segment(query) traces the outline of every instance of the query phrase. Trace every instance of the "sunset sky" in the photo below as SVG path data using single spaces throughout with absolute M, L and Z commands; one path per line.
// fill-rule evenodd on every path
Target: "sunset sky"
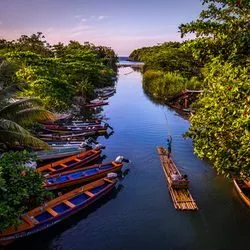
M 77 40 L 81 42 L 88 41 L 98 45 L 103 45 L 112 47 L 119 55 L 128 55 L 133 49 L 144 46 L 152 45 L 167 41 L 180 41 L 180 35 L 178 31 L 179 24 L 188 22 L 197 18 L 202 8 L 201 0 L 96 0 L 0 0 L 0 38 L 4 38 L 8 40 L 18 38 L 21 34 L 25 34 L 29 35 L 38 31 L 43 32 L 48 42 L 52 44 L 56 43 L 60 41 L 66 43 L 70 40 Z

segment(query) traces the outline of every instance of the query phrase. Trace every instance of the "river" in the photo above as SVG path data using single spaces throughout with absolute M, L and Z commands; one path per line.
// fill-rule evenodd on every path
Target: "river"
M 155 104 L 144 93 L 142 87 L 142 78 L 140 72 L 131 72 L 132 68 L 127 67 L 119 69 L 119 76 L 117 84 L 117 93 L 109 99 L 109 105 L 103 108 L 105 116 L 110 118 L 109 122 L 114 129 L 114 134 L 107 139 L 100 137 L 99 141 L 106 146 L 104 152 L 107 156 L 106 160 L 113 160 L 118 154 L 130 159 L 132 163 L 124 167 L 125 176 L 114 191 L 94 205 L 48 230 L 18 242 L 13 244 L 12 249 L 71 249 L 78 250 L 137 249 L 177 250 L 202 249 L 240 249 L 249 247 L 250 211 L 240 200 L 231 182 L 216 174 L 213 168 L 207 163 L 197 158 L 193 153 L 192 140 L 182 138 L 189 126 L 189 122 L 181 117 L 173 110 L 165 106 Z M 195 212 L 183 212 L 175 210 L 167 188 L 166 182 L 156 149 L 156 145 L 164 145 L 168 128 L 173 138 L 173 157 L 179 169 L 189 177 L 191 193 L 196 200 L 199 210 Z

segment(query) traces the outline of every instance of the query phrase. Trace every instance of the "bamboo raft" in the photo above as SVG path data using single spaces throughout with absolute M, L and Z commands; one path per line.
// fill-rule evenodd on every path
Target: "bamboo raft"
M 157 151 L 160 157 L 160 159 L 166 178 L 168 182 L 168 186 L 169 190 L 174 206 L 177 210 L 198 210 L 198 208 L 191 194 L 188 189 L 188 181 L 183 179 L 181 179 L 182 176 L 175 164 L 171 158 L 168 158 L 167 153 L 165 148 L 161 146 L 159 146 L 158 148 L 157 146 Z M 180 179 L 181 180 L 173 180 L 172 177 L 173 173 L 180 177 Z

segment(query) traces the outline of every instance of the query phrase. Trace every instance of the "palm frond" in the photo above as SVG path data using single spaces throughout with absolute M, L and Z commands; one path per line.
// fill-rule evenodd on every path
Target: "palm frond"
M 40 121 L 51 120 L 55 120 L 56 116 L 51 112 L 44 109 L 38 108 L 27 108 L 29 109 L 24 109 L 16 113 L 15 117 L 12 120 L 21 125 L 26 125 L 31 124 L 35 121 Z
M 13 116 L 14 118 L 16 114 L 23 109 L 25 109 L 33 107 L 37 107 L 41 105 L 41 100 L 40 100 L 36 98 L 31 98 L 27 99 L 24 99 L 7 104 L 7 105 L 0 109 L 0 117 L 5 117 L 9 119 L 12 119 Z
M 12 85 L 10 86 L 5 88 L 0 91 L 0 102 L 2 102 L 9 99 L 15 94 L 20 91 L 21 91 L 21 90 L 20 86 L 16 85 Z
M 31 134 L 25 129 L 19 125 L 15 122 L 10 120 L 5 119 L 1 119 L 0 117 L 0 129 L 3 130 L 16 132 L 22 134 L 24 136 Z
M 43 149 L 50 149 L 50 147 L 48 144 L 41 140 L 35 137 L 29 133 L 24 135 L 23 133 L 20 133 L 12 131 L 4 130 L 0 130 L 0 141 L 9 146 L 15 146 L 19 145 L 23 146 L 31 146 Z

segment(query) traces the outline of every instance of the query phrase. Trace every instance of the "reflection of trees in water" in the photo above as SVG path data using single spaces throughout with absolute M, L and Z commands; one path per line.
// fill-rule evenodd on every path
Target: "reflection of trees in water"
M 182 111 L 182 110 L 174 108 L 173 106 L 167 104 L 166 100 L 164 99 L 166 98 L 159 99 L 161 98 L 154 98 L 154 96 L 145 89 L 143 85 L 142 84 L 143 88 L 143 91 L 147 99 L 148 99 L 155 104 L 163 106 L 167 106 L 170 110 L 175 111 L 177 116 L 179 116 L 185 119 L 188 119 L 189 118 L 189 114 Z
M 148 92 L 144 86 L 144 84 L 142 84 L 142 88 L 145 95 L 149 100 L 156 104 L 163 105 L 167 105 L 165 98 L 166 97 L 159 98 L 155 98 L 152 93 Z

